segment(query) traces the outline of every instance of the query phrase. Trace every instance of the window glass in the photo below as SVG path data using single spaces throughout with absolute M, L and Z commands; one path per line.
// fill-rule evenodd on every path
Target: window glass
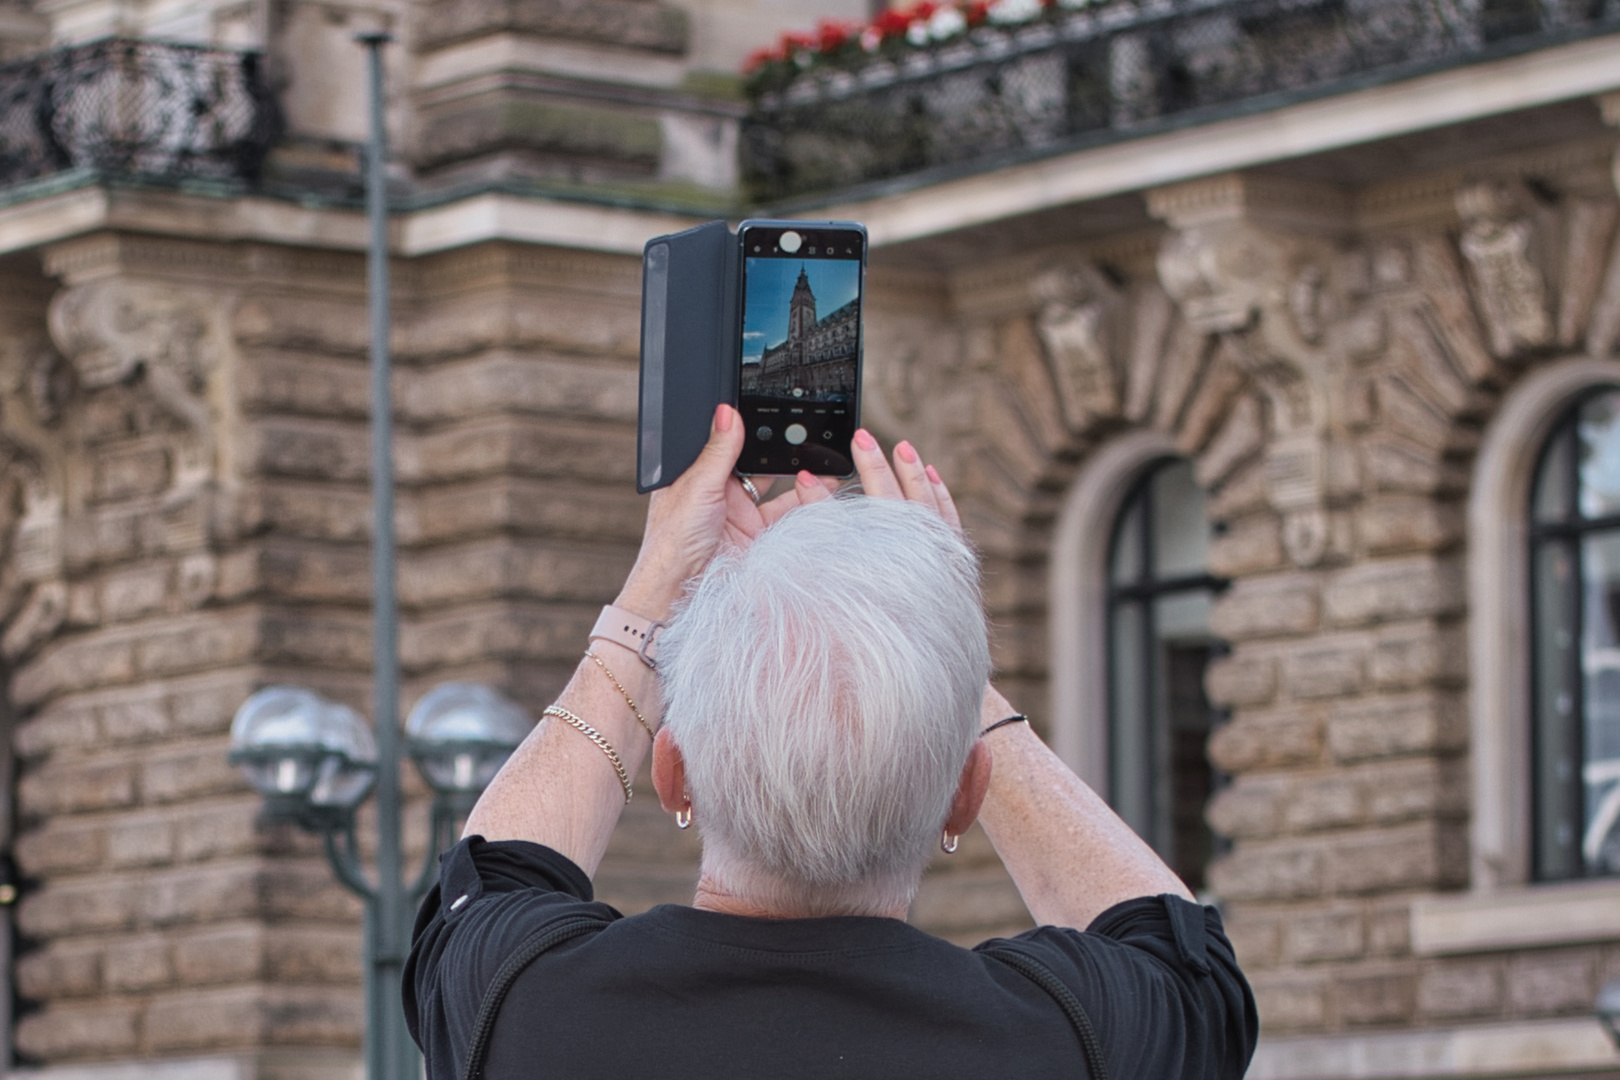
M 1620 873 L 1620 391 L 1609 389 L 1587 396 L 1565 415 L 1544 446 L 1531 496 L 1532 680 L 1532 870 L 1538 880 L 1551 881 Z
M 1109 560 L 1109 800 L 1123 819 L 1157 850 L 1193 890 L 1199 890 L 1217 843 L 1204 821 L 1204 810 L 1219 780 L 1207 761 L 1207 741 L 1218 716 L 1204 695 L 1204 670 L 1220 647 L 1208 630 L 1213 592 L 1221 585 L 1206 572 L 1208 529 L 1203 498 L 1188 462 L 1171 459 L 1152 466 L 1126 501 L 1115 521 Z

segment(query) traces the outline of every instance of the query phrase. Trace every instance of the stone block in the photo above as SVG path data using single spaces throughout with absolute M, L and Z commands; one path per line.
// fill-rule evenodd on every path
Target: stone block
M 1356 770 L 1356 778 L 1364 790 L 1369 818 L 1380 823 L 1393 823 L 1424 817 L 1437 816 L 1461 818 L 1468 812 L 1468 781 L 1462 762 L 1427 760 L 1389 762 Z
M 1278 972 L 1258 972 L 1251 979 L 1261 1026 L 1268 1032 L 1283 1032 L 1319 1029 L 1324 1023 L 1327 1015 L 1328 983 L 1326 977 Z
M 174 851 L 173 823 L 163 818 L 144 817 L 136 819 L 125 818 L 110 824 L 107 829 L 108 864 L 122 868 L 163 864 L 172 861 Z
M 146 630 L 137 642 L 137 668 L 147 677 L 158 677 L 223 667 L 243 662 L 253 657 L 260 638 L 259 614 L 251 610 L 228 612 L 216 610 L 196 615 Z
M 248 672 L 222 672 L 165 684 L 168 691 L 167 700 L 174 732 L 192 735 L 218 735 L 228 732 L 235 709 L 258 687 Z
M 1342 975 L 1333 981 L 1332 998 L 1339 1020 L 1350 1026 L 1409 1023 L 1415 1011 L 1415 974 L 1408 971 L 1385 971 Z
M 1462 539 L 1465 526 L 1462 510 L 1455 503 L 1438 503 L 1430 499 L 1393 495 L 1377 495 L 1368 499 L 1356 509 L 1354 517 L 1357 537 L 1363 550 L 1372 555 L 1385 555 L 1424 551 L 1438 551 L 1452 548 Z
M 153 565 L 140 566 L 109 575 L 101 584 L 99 606 L 105 622 L 123 622 L 164 611 L 171 593 L 172 569 L 166 562 Z
M 439 617 L 422 619 L 402 627 L 401 650 L 404 666 L 411 671 L 499 658 L 526 659 L 557 658 L 578 654 L 596 615 L 591 604 L 541 604 L 533 602 L 488 603 L 464 608 Z
M 1460 626 L 1420 622 L 1392 627 L 1379 633 L 1374 644 L 1370 667 L 1373 685 L 1381 690 L 1402 690 L 1435 687 L 1460 686 L 1467 678 L 1467 652 L 1465 636 Z
M 82 748 L 95 745 L 100 737 L 94 708 L 85 704 L 56 702 L 15 728 L 14 745 L 17 754 L 26 760 L 41 757 L 58 750 Z
M 259 849 L 261 843 L 257 824 L 262 802 L 256 794 L 245 794 L 231 802 L 214 802 L 194 810 L 189 809 L 173 821 L 174 856 L 178 861 L 190 862 L 227 856 L 251 854 Z
M 1211 628 L 1219 636 L 1229 641 L 1309 633 L 1316 628 L 1319 613 L 1318 584 L 1316 576 L 1308 574 L 1287 574 L 1239 580 L 1216 601 L 1211 616 Z
M 1337 761 L 1351 762 L 1403 755 L 1454 751 L 1466 746 L 1467 732 L 1466 714 L 1461 696 L 1441 693 L 1422 693 L 1359 700 L 1336 705 L 1329 714 L 1326 739 L 1329 751 Z
M 1246 973 L 1275 966 L 1279 962 L 1282 928 L 1287 917 L 1265 908 L 1247 905 L 1227 905 L 1224 915 L 1224 925 L 1239 962 Z
M 107 744 L 129 744 L 152 740 L 167 734 L 169 729 L 168 703 L 160 692 L 131 693 L 105 702 L 95 710 L 101 734 Z
M 1323 719 L 1321 711 L 1310 706 L 1263 713 L 1240 713 L 1236 719 L 1217 728 L 1209 739 L 1208 752 L 1211 762 L 1224 771 L 1238 773 L 1259 769 L 1316 762 L 1321 758 Z
M 634 426 L 523 417 L 484 417 L 462 422 L 418 436 L 402 435 L 395 445 L 400 481 L 410 483 L 458 480 L 497 474 L 566 478 L 615 486 L 634 481 Z
M 1363 954 L 1366 941 L 1365 915 L 1361 907 L 1337 905 L 1325 910 L 1302 910 L 1283 924 L 1283 954 L 1289 962 L 1299 963 L 1354 959 Z
M 1354 777 L 1333 773 L 1318 773 L 1298 777 L 1282 810 L 1282 821 L 1286 830 L 1292 832 L 1306 832 L 1355 824 L 1365 818 L 1363 789 Z
M 107 946 L 103 958 L 103 976 L 108 989 L 114 992 L 137 992 L 149 990 L 171 981 L 174 975 L 168 942 L 159 936 L 142 938 L 112 943 Z
M 19 1018 L 15 1033 L 16 1046 L 21 1053 L 44 1060 L 55 1060 L 131 1054 L 137 1048 L 140 1005 L 125 999 L 82 1005 L 55 1005 Z
M 484 541 L 474 544 L 448 546 L 408 558 L 400 571 L 400 601 L 410 608 L 440 609 L 458 602 L 499 597 L 598 602 L 617 593 L 635 558 L 636 548 L 628 544 L 622 547 L 598 542 L 588 548 L 528 542 L 514 545 L 511 541 Z
M 26 953 L 18 958 L 14 969 L 18 995 L 28 999 L 57 1001 L 70 998 L 91 996 L 101 992 L 101 944 L 63 943 Z
M 95 501 L 114 501 L 159 494 L 169 485 L 171 475 L 168 449 L 159 445 L 136 443 L 102 448 L 95 456 L 92 493 Z
M 1277 667 L 1275 659 L 1269 656 L 1256 656 L 1241 651 L 1212 661 L 1205 672 L 1205 688 L 1211 702 L 1222 707 L 1250 707 L 1268 704 L 1275 696 L 1277 684 Z
M 1287 565 L 1282 546 L 1280 521 L 1272 514 L 1250 514 L 1228 523 L 1226 529 L 1215 536 L 1209 547 L 1208 566 L 1210 573 L 1227 578 L 1234 578 L 1281 569 Z
M 473 483 L 423 489 L 407 493 L 399 505 L 399 530 L 402 543 L 417 544 L 497 532 L 638 544 L 644 525 L 646 500 L 629 489 L 609 490 L 593 485 L 499 477 Z
M 1209 871 L 1211 888 L 1218 895 L 1236 900 L 1283 900 L 1321 895 L 1325 882 L 1324 853 L 1316 842 L 1280 841 L 1252 841 L 1238 845 L 1231 853 L 1214 860 Z
M 265 977 L 280 983 L 324 983 L 357 985 L 362 979 L 362 946 L 360 928 L 335 928 L 280 926 L 271 930 L 264 943 Z
M 1265 472 L 1260 459 L 1256 457 L 1234 471 L 1218 486 L 1208 490 L 1206 512 L 1211 521 L 1231 520 L 1247 514 L 1269 511 L 1270 507 Z
M 1482 1018 L 1497 1015 L 1503 1004 L 1504 963 L 1499 957 L 1480 960 L 1446 960 L 1426 966 L 1419 976 L 1417 991 L 1417 1003 L 1420 1014 L 1429 1017 L 1451 1019 L 1462 1017 Z
M 267 928 L 255 923 L 241 923 L 225 926 L 208 926 L 177 936 L 172 947 L 172 961 L 177 982 L 186 987 L 253 981 L 264 976 L 263 943 Z
M 421 30 L 425 46 L 436 49 L 452 43 L 503 32 L 571 42 L 612 46 L 616 50 L 644 50 L 648 52 L 678 54 L 685 51 L 689 39 L 689 15 L 678 7 L 635 0 L 604 0 L 585 8 L 536 0 L 502 3 L 480 0 L 427 11 Z
M 266 662 L 296 666 L 359 669 L 370 665 L 372 626 L 368 615 L 353 612 L 289 607 L 265 612 L 261 626 L 262 659 Z M 402 636 L 408 637 L 411 628 L 409 624 L 401 627 Z
M 1411 904 L 1402 900 L 1397 902 L 1374 904 L 1368 922 L 1369 953 L 1379 956 L 1402 956 L 1410 953 L 1411 919 Z
M 256 583 L 279 601 L 294 600 L 361 603 L 369 601 L 371 593 L 370 549 L 336 548 L 330 545 L 281 541 L 268 544 L 260 550 Z M 401 583 L 407 576 L 402 572 Z
M 263 420 L 251 430 L 244 466 L 271 476 L 332 481 L 365 482 L 369 479 L 370 467 L 368 434 L 364 426 L 324 420 L 276 418 Z
M 259 913 L 259 895 L 264 871 L 253 861 L 231 864 L 207 864 L 155 874 L 145 880 L 135 892 L 134 904 L 144 922 L 156 926 L 184 925 L 204 920 L 215 920 L 254 916 Z
M 369 417 L 370 395 L 369 371 L 366 366 L 352 361 L 271 348 L 259 348 L 252 351 L 252 362 L 238 366 L 238 382 L 243 406 L 254 411 L 352 419 L 364 422 Z M 396 403 L 408 381 L 395 375 Z
M 1458 884 L 1465 869 L 1448 849 L 1452 841 L 1436 823 L 1421 823 L 1351 833 L 1323 840 L 1327 887 L 1335 895 L 1357 895 L 1413 889 L 1433 889 Z
M 1523 951 L 1509 958 L 1507 970 L 1507 984 L 1510 1007 L 1516 1015 L 1549 1015 L 1562 1013 L 1589 1014 L 1598 991 L 1595 975 L 1597 959 L 1596 951 L 1590 948 Z
M 1324 610 L 1327 621 L 1337 625 L 1356 626 L 1382 622 L 1453 614 L 1462 610 L 1467 599 L 1463 568 L 1454 560 L 1425 555 L 1361 563 L 1331 575 L 1323 591 Z
M 17 907 L 17 926 L 28 936 L 41 939 L 56 938 L 78 933 L 119 930 L 132 926 L 136 915 L 136 899 L 129 882 L 103 875 L 90 879 L 77 879 L 69 881 L 48 881 L 36 891 L 24 897 Z
M 1283 659 L 1283 680 L 1289 694 L 1297 700 L 1316 700 L 1357 694 L 1365 687 L 1368 662 L 1369 642 L 1366 638 L 1353 637 L 1349 638 L 1313 638 L 1296 651 L 1290 651 Z
M 279 861 L 262 875 L 260 883 L 262 903 L 261 914 L 269 920 L 340 922 L 357 926 L 362 912 L 360 901 L 333 880 L 330 869 L 323 858 L 316 856 L 306 861 Z
M 366 489 L 350 487 L 338 488 L 313 482 L 267 477 L 254 486 L 253 491 L 245 495 L 242 514 L 246 531 L 273 525 L 278 535 L 347 542 L 369 542 L 372 506 Z M 402 503 L 411 500 L 412 492 L 401 491 Z
M 403 385 L 397 399 L 401 413 L 411 421 L 425 424 L 452 421 L 483 413 L 515 411 L 568 416 L 596 416 L 634 424 L 637 415 L 638 369 L 633 365 L 516 354 L 501 350 L 423 372 Z
M 25 832 L 17 839 L 14 853 L 24 874 L 31 877 L 59 874 L 91 869 L 100 865 L 105 856 L 105 825 L 98 820 L 87 823 L 63 818 L 49 819 L 39 828 Z
M 239 795 L 249 790 L 247 782 L 235 768 L 226 762 L 227 740 L 221 738 L 147 756 L 139 765 L 140 784 L 144 803 L 156 805 L 221 794 Z
M 1206 809 L 1205 818 L 1219 835 L 1240 839 L 1258 839 L 1275 835 L 1281 818 L 1281 810 L 1292 794 L 1293 782 L 1291 777 L 1261 774 L 1239 775 L 1233 782 L 1216 793 Z
M 143 1026 L 146 1048 L 156 1053 L 262 1046 L 267 1027 L 266 988 L 261 986 L 217 987 L 202 991 L 186 990 L 157 995 L 148 1000 Z
M 267 993 L 264 1038 L 268 1044 L 287 1046 L 335 1046 L 350 1047 L 359 1043 L 363 1033 L 364 1014 L 361 996 L 351 987 L 271 987 Z
M 1467 471 L 1446 459 L 1439 451 L 1411 443 L 1389 435 L 1374 435 L 1362 441 L 1362 471 L 1371 490 L 1429 496 L 1455 494 L 1466 490 L 1468 479 Z
M 18 807 L 23 816 L 44 816 L 127 807 L 136 802 L 135 767 L 127 760 L 70 760 L 51 761 L 27 772 L 18 787 Z
M 52 642 L 16 672 L 11 682 L 13 701 L 19 708 L 33 705 L 57 694 L 132 681 L 136 674 L 135 641 L 100 631 Z

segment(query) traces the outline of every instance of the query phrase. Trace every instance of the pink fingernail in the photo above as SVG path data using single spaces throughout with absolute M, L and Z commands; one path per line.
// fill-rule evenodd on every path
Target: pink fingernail
M 925 467 L 925 472 L 931 482 L 938 484 L 943 484 L 942 479 L 934 466 L 929 465 Z
M 817 482 L 815 476 L 807 470 L 801 470 L 796 477 L 796 482 L 802 486 L 816 486 Z
M 903 441 L 896 445 L 896 456 L 906 463 L 916 463 L 919 459 L 918 455 L 914 447 L 907 441 Z
M 856 447 L 865 451 L 870 451 L 877 448 L 877 442 L 869 432 L 863 428 L 857 430 L 853 438 L 853 441 Z
M 716 408 L 714 423 L 716 430 L 723 432 L 730 430 L 734 412 L 722 402 Z

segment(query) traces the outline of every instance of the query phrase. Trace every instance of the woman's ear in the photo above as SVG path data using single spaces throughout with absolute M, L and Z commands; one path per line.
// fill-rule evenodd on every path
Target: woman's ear
M 976 740 L 971 748 L 962 772 L 957 791 L 953 799 L 949 815 L 944 826 L 944 831 L 954 836 L 959 836 L 967 831 L 975 821 L 988 791 L 992 769 L 992 758 L 990 752 L 982 742 Z
M 652 780 L 662 808 L 668 813 L 676 813 L 690 806 L 690 799 L 687 793 L 684 760 L 671 732 L 666 727 L 660 729 L 654 741 L 652 763 Z

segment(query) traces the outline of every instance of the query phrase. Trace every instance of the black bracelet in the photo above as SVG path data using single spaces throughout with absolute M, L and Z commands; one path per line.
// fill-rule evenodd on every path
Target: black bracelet
M 1028 723 L 1028 717 L 1023 714 L 1014 714 L 1003 719 L 997 721 L 984 728 L 980 733 L 981 738 L 999 728 L 1016 723 L 1024 722 Z

